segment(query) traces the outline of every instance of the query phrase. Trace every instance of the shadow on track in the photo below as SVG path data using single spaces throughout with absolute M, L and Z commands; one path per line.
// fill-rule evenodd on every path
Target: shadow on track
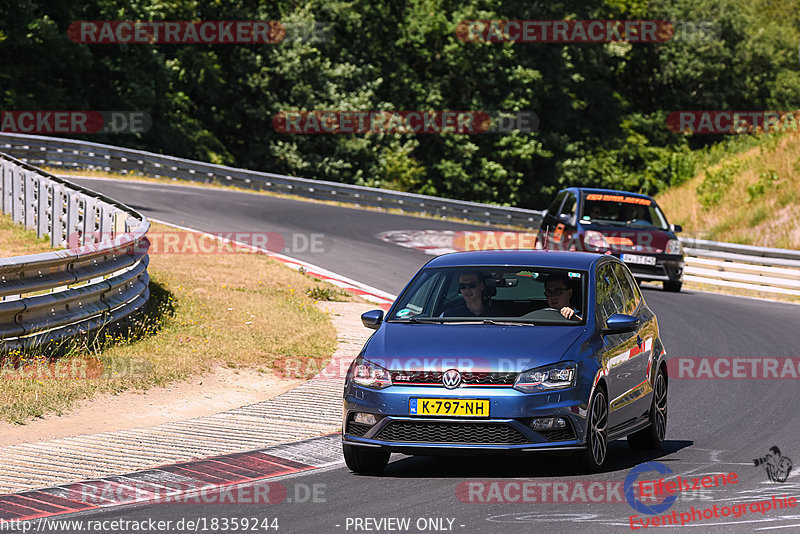
M 394 455 L 393 460 L 381 474 L 375 477 L 392 478 L 453 478 L 476 477 L 502 478 L 537 477 L 538 478 L 584 476 L 574 470 L 569 457 L 563 454 L 542 452 L 524 455 L 482 454 L 446 456 L 416 456 Z M 603 471 L 586 476 L 594 476 L 628 470 L 635 466 L 645 462 L 654 461 L 693 445 L 694 441 L 680 440 L 666 440 L 661 449 L 653 451 L 633 451 L 624 440 L 615 440 L 609 444 L 608 457 Z M 676 461 L 672 459 L 664 462 Z

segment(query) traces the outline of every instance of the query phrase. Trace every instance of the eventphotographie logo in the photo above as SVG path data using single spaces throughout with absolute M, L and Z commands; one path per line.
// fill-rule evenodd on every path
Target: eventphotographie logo
M 773 446 L 765 456 L 753 460 L 755 467 L 763 466 L 770 481 L 782 483 L 786 482 L 793 466 L 791 459 L 781 454 L 780 450 L 777 446 Z

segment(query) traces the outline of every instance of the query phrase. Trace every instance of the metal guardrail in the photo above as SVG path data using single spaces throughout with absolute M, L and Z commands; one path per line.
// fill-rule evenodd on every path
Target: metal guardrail
M 681 238 L 686 256 L 685 280 L 713 285 L 730 287 L 768 293 L 800 296 L 800 251 L 719 242 L 697 239 Z
M 356 205 L 395 209 L 438 216 L 456 217 L 491 224 L 501 224 L 537 228 L 543 212 L 539 211 L 454 200 L 417 194 L 253 171 L 157 154 L 149 152 L 75 140 L 7 133 L 0 133 L 0 152 L 6 152 L 31 164 L 72 169 L 101 170 L 125 174 L 134 173 L 150 176 L 210 183 L 216 181 L 222 184 L 294 195 L 316 199 L 342 202 Z
M 64 250 L 0 259 L 0 352 L 66 339 L 82 332 L 92 332 L 128 316 L 143 305 L 149 297 L 147 219 L 134 210 L 114 200 L 54 176 L 0 152 L 0 210 L 41 237 L 49 234 L 52 247 L 69 247 Z
M 460 218 L 492 224 L 503 224 L 538 229 L 543 212 L 454 200 L 408 193 L 251 171 L 83 141 L 20 134 L 0 133 L 0 149 L 30 163 L 70 169 L 92 169 L 127 174 L 138 174 L 209 183 L 215 181 L 236 186 L 358 205 L 400 209 L 405 211 Z M 800 296 L 800 251 L 773 249 L 681 237 L 686 251 L 685 279 L 715 285 Z

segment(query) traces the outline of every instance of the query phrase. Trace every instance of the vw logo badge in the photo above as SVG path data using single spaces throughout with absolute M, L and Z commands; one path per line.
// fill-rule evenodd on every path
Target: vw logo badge
M 457 387 L 461 384 L 462 378 L 460 373 L 455 369 L 450 369 L 443 374 L 442 378 L 442 382 L 444 386 L 448 389 L 453 389 Z

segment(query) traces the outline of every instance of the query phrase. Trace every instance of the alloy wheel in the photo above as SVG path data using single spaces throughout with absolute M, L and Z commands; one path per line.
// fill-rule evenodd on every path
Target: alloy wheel
M 653 424 L 654 424 L 657 437 L 659 441 L 663 441 L 666 433 L 667 415 L 667 388 L 663 373 L 658 373 L 655 386 L 655 411 Z
M 596 465 L 602 465 L 605 459 L 607 448 L 607 432 L 608 413 L 604 396 L 601 391 L 597 391 L 592 406 L 590 425 L 592 454 Z

